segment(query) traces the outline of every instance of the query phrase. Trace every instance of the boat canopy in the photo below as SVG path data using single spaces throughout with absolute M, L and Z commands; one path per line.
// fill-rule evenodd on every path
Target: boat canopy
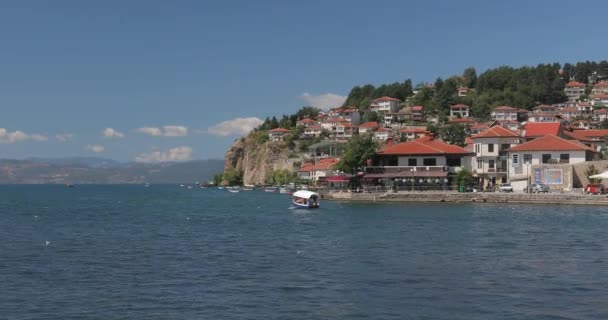
M 318 194 L 314 192 L 306 190 L 301 190 L 293 193 L 293 197 L 308 199 L 309 199 L 314 196 L 318 197 Z

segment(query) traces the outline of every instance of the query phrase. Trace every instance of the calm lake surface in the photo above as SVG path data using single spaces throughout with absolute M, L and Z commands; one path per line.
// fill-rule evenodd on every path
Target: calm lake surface
M 318 211 L 292 210 L 289 196 L 259 192 L 230 193 L 213 189 L 195 189 L 153 185 L 148 188 L 141 186 L 0 186 L 0 319 L 608 319 L 608 207 L 596 207 L 475 204 L 357 204 L 324 202 Z

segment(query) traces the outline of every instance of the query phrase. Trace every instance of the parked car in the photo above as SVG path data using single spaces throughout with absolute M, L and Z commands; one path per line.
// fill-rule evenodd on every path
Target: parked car
M 513 192 L 513 189 L 510 183 L 504 183 L 500 185 L 499 190 L 501 192 Z
M 550 190 L 549 186 L 545 184 L 539 183 L 535 183 L 530 186 L 530 192 L 533 193 L 548 193 Z
M 584 193 L 589 194 L 604 194 L 605 192 L 605 188 L 603 184 L 588 184 L 584 189 Z

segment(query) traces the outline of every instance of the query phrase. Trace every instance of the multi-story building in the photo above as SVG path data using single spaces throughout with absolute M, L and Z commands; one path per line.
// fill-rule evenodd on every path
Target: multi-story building
M 458 104 L 450 106 L 450 117 L 468 118 L 470 115 L 470 107 L 467 105 L 461 104 Z
M 386 96 L 372 100 L 370 107 L 370 110 L 377 112 L 384 113 L 391 113 L 397 111 L 402 102 L 401 100 L 391 97 Z
M 608 94 L 608 81 L 603 81 L 596 83 L 593 87 L 593 88 L 591 92 L 592 95 L 604 94 Z
M 291 131 L 287 129 L 283 128 L 277 128 L 268 131 L 269 139 L 270 141 L 274 142 L 279 141 L 283 141 L 284 139 Z
M 518 116 L 519 110 L 516 108 L 508 106 L 498 106 L 491 112 L 491 116 L 493 120 L 511 120 L 516 121 L 518 120 Z
M 378 122 L 374 121 L 370 121 L 372 122 L 366 122 L 360 125 L 359 126 L 359 133 L 362 134 L 372 132 L 374 132 L 379 126 Z
M 584 83 L 582 83 L 575 81 L 571 81 L 565 85 L 564 92 L 566 96 L 567 96 L 569 101 L 575 101 L 579 99 L 581 95 L 584 95 L 586 86 Z
M 486 187 L 489 185 L 495 185 L 498 183 L 507 182 L 508 178 L 507 153 L 508 149 L 521 143 L 522 139 L 518 134 L 508 129 L 501 126 L 494 126 L 478 134 L 471 137 L 473 142 L 475 155 L 472 160 L 472 165 L 474 176 L 478 178 L 481 186 Z

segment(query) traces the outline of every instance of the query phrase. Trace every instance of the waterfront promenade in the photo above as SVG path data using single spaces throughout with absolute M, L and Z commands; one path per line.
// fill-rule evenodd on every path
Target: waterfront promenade
M 485 192 L 473 192 L 461 193 L 453 191 L 434 191 L 412 192 L 405 191 L 378 193 L 355 193 L 341 191 L 337 192 L 329 192 L 323 195 L 326 200 L 345 201 L 380 202 L 439 202 L 462 203 L 518 203 L 541 204 L 562 204 L 585 205 L 608 205 L 608 195 L 587 195 L 579 193 L 557 193 L 537 194 L 515 193 Z

